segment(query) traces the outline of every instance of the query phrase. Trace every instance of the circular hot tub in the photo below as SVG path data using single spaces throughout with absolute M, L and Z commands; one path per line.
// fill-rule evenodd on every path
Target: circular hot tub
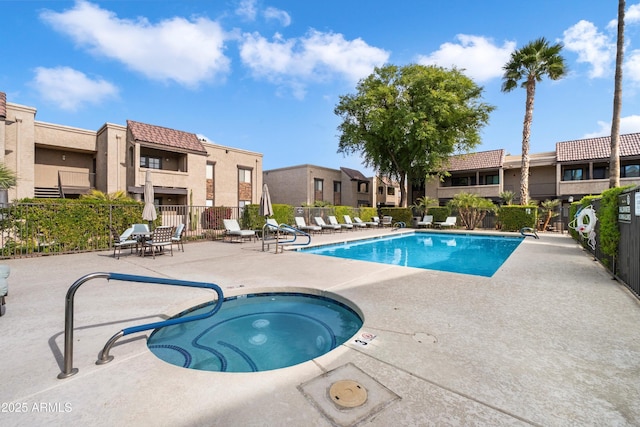
M 347 341 L 361 328 L 363 321 L 354 309 L 343 303 L 327 297 L 303 293 L 257 293 L 226 298 L 218 312 L 210 318 L 159 328 L 152 333 L 148 341 L 148 346 L 155 355 L 166 362 L 186 368 L 211 371 L 230 372 L 253 372 L 271 370 L 291 366 L 319 357 Z M 208 304 L 182 312 L 178 317 L 194 315 L 210 309 Z

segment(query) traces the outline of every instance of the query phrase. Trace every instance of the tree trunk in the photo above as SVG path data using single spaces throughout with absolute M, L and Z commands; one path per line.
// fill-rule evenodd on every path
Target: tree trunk
M 624 49 L 624 27 L 625 5 L 625 0 L 619 0 L 618 9 L 617 44 L 613 107 L 613 115 L 611 127 L 611 149 L 609 171 L 609 188 L 620 187 L 620 164 L 619 141 L 619 132 L 620 116 L 622 105 L 622 68 Z
M 405 185 L 406 181 L 406 173 L 400 173 L 400 181 L 399 179 L 400 193 L 401 197 L 400 198 L 399 207 L 406 207 L 407 203 L 407 197 Z
M 525 115 L 523 124 L 522 147 L 521 175 L 520 186 L 520 205 L 527 205 L 529 201 L 529 159 L 530 137 L 530 131 L 533 114 L 536 81 L 534 76 L 529 76 L 526 86 L 526 102 Z

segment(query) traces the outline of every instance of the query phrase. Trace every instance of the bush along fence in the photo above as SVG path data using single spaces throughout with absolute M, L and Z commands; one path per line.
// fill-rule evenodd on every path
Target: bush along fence
M 594 228 L 595 236 L 595 244 L 593 248 L 589 243 L 588 238 L 577 232 L 570 222 L 569 233 L 575 239 L 589 252 L 609 270 L 613 276 L 628 287 L 636 296 L 640 298 L 640 247 L 640 187 L 623 187 L 610 189 L 597 196 L 587 196 L 577 202 L 572 203 L 569 213 L 570 221 L 574 220 L 578 211 L 592 205 L 595 210 L 597 220 Z
M 146 223 L 142 219 L 143 204 L 139 202 L 98 202 L 94 200 L 72 199 L 51 199 L 43 200 L 27 199 L 0 208 L 0 259 L 109 250 L 112 246 L 111 226 L 119 233 L 136 223 Z M 151 226 L 185 224 L 184 241 L 221 239 L 224 234 L 223 219 L 237 219 L 243 228 L 261 230 L 265 223 L 265 218 L 259 215 L 259 205 L 249 205 L 242 208 L 218 206 L 214 207 L 182 205 L 162 205 L 156 207 L 158 216 Z M 375 208 L 354 208 L 346 206 L 322 207 L 297 207 L 275 204 L 273 217 L 279 223 L 295 225 L 294 216 L 302 216 L 308 224 L 314 224 L 314 217 L 321 217 L 328 222 L 328 216 L 335 215 L 339 222 L 344 222 L 344 215 L 359 216 L 364 221 L 370 221 L 373 216 L 390 214 L 397 217 L 397 212 L 380 212 Z M 393 218 L 398 221 L 403 219 Z

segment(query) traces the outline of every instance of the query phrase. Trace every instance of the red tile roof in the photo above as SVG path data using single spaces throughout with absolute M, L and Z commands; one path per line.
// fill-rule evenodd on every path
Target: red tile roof
M 578 140 L 559 142 L 556 145 L 557 158 L 558 162 L 581 161 L 610 158 L 610 143 L 611 139 L 609 135 L 601 137 L 590 138 Z M 636 156 L 640 156 L 640 133 L 620 135 L 619 139 L 620 157 Z
M 195 134 L 158 126 L 127 120 L 127 125 L 135 141 L 156 144 L 184 151 L 206 154 L 206 150 L 201 142 Z
M 352 180 L 366 181 L 367 179 L 360 171 L 353 169 L 343 167 L 339 168 Z
M 445 166 L 446 170 L 451 171 L 478 170 L 479 169 L 495 169 L 503 167 L 504 157 L 504 148 L 495 150 L 458 155 L 450 157 L 449 160 L 448 166 Z
M 0 118 L 2 119 L 6 118 L 6 93 L 2 92 L 0 92 Z

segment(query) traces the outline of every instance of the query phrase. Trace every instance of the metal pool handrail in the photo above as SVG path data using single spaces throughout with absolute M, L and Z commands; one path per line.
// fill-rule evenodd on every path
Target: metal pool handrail
M 278 246 L 280 246 L 282 251 L 283 244 L 297 245 L 301 246 L 305 246 L 310 244 L 311 239 L 311 235 L 301 230 L 285 224 L 280 224 L 280 228 L 286 231 L 294 237 L 288 240 L 279 241 L 279 239 L 276 243 L 276 254 L 278 251 Z M 307 237 L 307 241 L 303 243 L 296 243 L 297 237 L 302 236 Z
M 64 367 L 62 372 L 58 375 L 59 379 L 67 378 L 77 373 L 78 369 L 73 367 L 73 336 L 74 296 L 78 288 L 87 281 L 98 278 L 122 281 L 160 284 L 167 285 L 206 288 L 214 290 L 217 294 L 217 300 L 215 305 L 210 311 L 197 315 L 170 319 L 163 321 L 140 325 L 123 329 L 110 338 L 101 352 L 97 364 L 105 364 L 114 359 L 109 354 L 109 350 L 119 338 L 130 334 L 152 329 L 208 318 L 217 312 L 220 308 L 224 299 L 223 292 L 218 285 L 211 283 L 187 281 L 172 279 L 114 273 L 95 272 L 85 275 L 74 282 L 68 290 L 66 297 L 65 310 L 65 336 Z

